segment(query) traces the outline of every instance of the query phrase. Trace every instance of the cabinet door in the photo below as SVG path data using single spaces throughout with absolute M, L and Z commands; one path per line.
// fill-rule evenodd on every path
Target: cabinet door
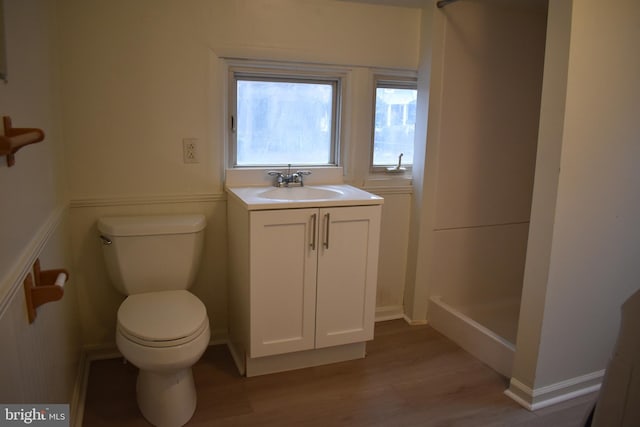
M 251 338 L 250 357 L 257 357 L 310 349 L 314 347 L 315 299 L 317 256 L 317 235 L 318 209 L 292 209 L 286 210 L 252 212 L 250 218 L 250 332 Z
M 318 262 L 316 329 L 316 348 L 369 340 L 373 338 L 377 276 L 379 237 L 381 206 L 376 206 L 320 209 L 320 244 Z

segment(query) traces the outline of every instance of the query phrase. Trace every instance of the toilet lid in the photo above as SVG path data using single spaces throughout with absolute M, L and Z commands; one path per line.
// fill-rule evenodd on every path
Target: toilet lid
M 202 329 L 208 320 L 205 306 L 197 297 L 185 290 L 172 290 L 137 294 L 128 296 L 118 310 L 117 316 L 119 328 L 124 334 L 141 341 L 152 342 L 174 341 L 189 337 Z

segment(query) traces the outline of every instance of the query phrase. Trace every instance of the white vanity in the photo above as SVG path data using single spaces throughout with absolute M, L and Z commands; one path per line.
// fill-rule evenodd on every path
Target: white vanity
M 229 293 L 229 335 L 231 352 L 241 373 L 251 376 L 365 357 L 365 342 L 373 338 L 381 209 L 383 198 L 347 185 L 313 185 L 293 188 L 259 187 L 244 187 L 228 188 L 228 227 L 230 288 Z

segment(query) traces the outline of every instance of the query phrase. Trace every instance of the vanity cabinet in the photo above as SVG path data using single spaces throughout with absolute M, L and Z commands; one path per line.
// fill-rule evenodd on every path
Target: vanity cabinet
M 364 343 L 373 338 L 381 209 L 381 205 L 264 210 L 248 210 L 229 199 L 228 208 L 230 263 L 230 311 L 229 330 L 232 354 L 241 371 L 246 370 L 247 375 L 266 373 L 341 360 L 340 352 L 352 354 L 344 360 L 364 356 Z
M 370 340 L 373 336 L 380 213 L 380 206 L 297 209 L 271 211 L 258 211 L 250 213 L 250 273 L 251 339 L 250 356 L 255 357 Z

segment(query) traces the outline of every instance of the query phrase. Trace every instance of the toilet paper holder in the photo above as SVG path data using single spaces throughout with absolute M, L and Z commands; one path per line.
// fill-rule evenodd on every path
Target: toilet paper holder
M 37 315 L 36 308 L 43 304 L 61 299 L 64 293 L 64 285 L 69 278 L 69 274 L 67 270 L 63 269 L 41 270 L 39 259 L 36 259 L 33 268 L 33 277 L 30 272 L 26 277 L 23 283 L 24 286 L 29 323 L 33 323 Z

